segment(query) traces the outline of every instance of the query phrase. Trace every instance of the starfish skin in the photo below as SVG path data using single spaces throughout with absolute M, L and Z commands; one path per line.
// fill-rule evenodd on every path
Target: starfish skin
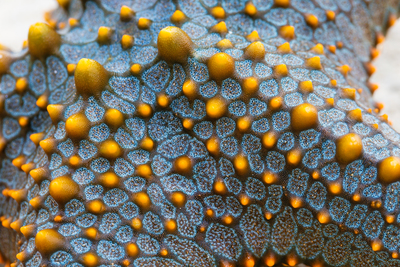
M 60 7 L 47 16 L 48 24 L 38 23 L 31 26 L 24 50 L 16 55 L 2 47 L 0 51 L 0 221 L 0 261 L 7 266 L 89 266 L 313 266 L 399 266 L 400 230 L 399 226 L 400 134 L 392 129 L 386 115 L 379 115 L 380 106 L 371 97 L 377 86 L 367 82 L 374 69 L 370 61 L 378 55 L 375 46 L 383 41 L 386 30 L 395 22 L 400 1 L 322 0 L 256 0 L 252 1 L 180 0 L 103 0 L 99 1 L 59 0 Z

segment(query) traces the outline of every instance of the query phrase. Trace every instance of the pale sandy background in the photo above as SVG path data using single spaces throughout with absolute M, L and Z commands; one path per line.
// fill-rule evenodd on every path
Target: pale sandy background
M 380 46 L 381 54 L 374 63 L 377 68 L 376 73 L 372 76 L 371 82 L 380 84 L 380 89 L 375 93 L 374 98 L 379 102 L 383 102 L 385 105 L 383 112 L 389 114 L 389 120 L 391 120 L 395 129 L 400 132 L 400 23 L 396 23 L 390 30 L 384 44 Z M 39 21 L 43 21 L 43 13 L 56 7 L 56 0 L 0 0 L 0 43 L 9 47 L 16 51 L 21 50 L 22 42 L 26 39 L 29 27 L 32 24 Z

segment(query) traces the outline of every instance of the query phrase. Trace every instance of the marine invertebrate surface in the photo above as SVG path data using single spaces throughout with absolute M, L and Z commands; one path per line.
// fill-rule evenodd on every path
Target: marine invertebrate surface
M 21 56 L 0 50 L 0 109 L 1 115 L 0 220 L 0 259 L 8 265 L 33 267 L 44 266 L 294 266 L 300 262 L 310 266 L 400 266 L 398 258 L 399 245 L 400 135 L 392 129 L 385 115 L 379 116 L 379 107 L 370 98 L 376 86 L 367 82 L 374 69 L 369 60 L 376 55 L 375 45 L 382 41 L 384 32 L 393 23 L 398 11 L 399 1 L 325 0 L 259 0 L 247 1 L 225 0 L 166 0 L 144 1 L 134 0 L 60 1 L 60 7 L 49 16 L 48 24 L 38 23 L 30 28 L 27 46 Z

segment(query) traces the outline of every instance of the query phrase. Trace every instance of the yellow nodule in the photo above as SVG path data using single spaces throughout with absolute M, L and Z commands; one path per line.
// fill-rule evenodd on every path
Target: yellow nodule
M 221 81 L 227 78 L 232 77 L 234 72 L 235 66 L 235 62 L 233 58 L 229 55 L 225 53 L 221 52 L 214 55 L 209 59 L 207 64 L 210 76 L 210 78 L 219 81 Z
M 63 236 L 55 230 L 53 229 L 47 229 L 39 231 L 36 235 L 35 240 L 35 244 L 38 251 L 44 255 L 48 255 L 54 252 L 63 248 L 64 246 L 65 241 Z
M 293 108 L 291 114 L 291 125 L 294 130 L 299 131 L 300 131 L 312 128 L 316 126 L 318 119 L 318 110 L 313 105 L 308 103 L 304 103 Z
M 219 118 L 224 115 L 224 114 L 226 110 L 226 105 L 224 101 L 220 98 L 216 97 L 215 98 L 209 99 L 206 104 L 206 112 L 209 117 L 214 118 Z
M 64 204 L 75 197 L 79 192 L 80 190 L 79 185 L 70 178 L 71 177 L 66 176 L 63 176 L 56 178 L 50 182 L 49 191 L 50 195 L 60 204 Z
M 115 159 L 122 155 L 122 150 L 118 143 L 116 141 L 112 140 L 107 140 L 103 142 L 100 145 L 99 151 L 101 155 L 108 159 Z
M 158 52 L 161 58 L 167 61 L 172 63 L 177 62 L 185 64 L 189 55 L 191 54 L 193 45 L 190 38 L 184 31 L 177 27 L 170 26 L 161 30 L 158 36 L 157 42 Z
M 67 133 L 68 137 L 72 138 L 73 139 L 83 139 L 87 138 L 90 126 L 90 122 L 87 118 L 83 113 L 76 113 L 68 118 L 66 121 L 65 125 L 65 129 Z
M 350 133 L 343 136 L 337 140 L 336 145 L 336 157 L 339 162 L 346 164 L 352 162 L 357 159 L 361 156 L 363 147 L 362 140 L 360 136 L 354 133 Z

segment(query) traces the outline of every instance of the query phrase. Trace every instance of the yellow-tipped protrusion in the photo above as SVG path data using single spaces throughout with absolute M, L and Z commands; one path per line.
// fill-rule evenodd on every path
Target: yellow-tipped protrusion
M 230 225 L 233 221 L 233 217 L 229 215 L 225 216 L 224 216 L 222 220 L 222 222 L 226 225 Z
M 286 158 L 287 156 L 287 162 L 292 165 L 295 166 L 296 166 L 300 163 L 301 159 L 301 150 L 297 149 L 294 149 L 288 152 Z
M 41 206 L 43 203 L 43 198 L 41 196 L 37 196 L 33 198 L 29 201 L 29 202 L 32 207 L 36 210 L 38 210 Z
M 373 251 L 380 251 L 382 249 L 383 245 L 381 240 L 377 239 L 373 240 L 371 243 L 371 247 Z
M 131 73 L 134 75 L 139 75 L 142 71 L 142 66 L 139 64 L 133 64 L 130 68 Z
M 137 23 L 139 29 L 144 30 L 149 28 L 151 24 L 151 20 L 146 18 L 139 18 L 138 23 L 138 25 Z
M 214 211 L 212 209 L 208 208 L 206 211 L 205 215 L 209 217 L 213 217 L 214 215 Z
M 6 228 L 11 229 L 10 225 L 12 222 L 12 217 L 5 218 L 4 219 L 2 215 L 3 220 L 2 218 L 1 223 L 1 225 Z
M 196 96 L 197 92 L 197 86 L 195 82 L 192 80 L 190 79 L 185 81 L 182 87 L 182 90 L 185 96 L 187 96 L 189 98 L 194 98 Z
M 270 108 L 273 110 L 277 110 L 282 107 L 283 101 L 282 97 L 278 96 L 277 97 L 273 97 L 270 101 Z
M 243 80 L 242 88 L 243 88 L 244 93 L 246 93 L 246 95 L 249 95 L 253 94 L 258 91 L 258 80 L 254 77 L 248 77 Z
M 112 140 L 107 140 L 103 142 L 100 145 L 99 151 L 102 156 L 108 159 L 112 159 L 111 160 L 118 158 L 122 154 L 122 150 L 118 143 L 116 141 Z
M 27 194 L 27 190 L 25 189 L 20 189 L 18 190 L 10 190 L 10 193 L 9 191 L 8 195 L 19 203 L 20 203 L 26 199 Z
M 329 51 L 334 54 L 336 53 L 336 46 L 334 45 L 329 45 L 328 48 Z
M 193 45 L 190 38 L 184 31 L 177 27 L 170 26 L 161 30 L 158 36 L 157 44 L 160 57 L 167 61 L 172 63 L 177 62 L 185 64 L 189 55 L 191 54 Z
M 337 195 L 341 193 L 342 191 L 342 187 L 341 183 L 337 182 L 336 182 L 329 184 L 329 190 L 332 194 Z
M 67 66 L 67 70 L 69 75 L 73 75 L 75 71 L 76 67 L 76 64 L 68 64 Z
M 249 58 L 253 60 L 260 60 L 264 59 L 266 53 L 264 45 L 259 41 L 257 41 L 252 43 L 246 48 L 245 53 L 245 55 Z
M 112 37 L 112 34 L 113 32 L 111 28 L 103 26 L 100 26 L 98 30 L 98 35 L 97 39 L 98 43 L 102 44 L 106 44 L 110 42 Z
M 168 107 L 168 106 L 170 102 L 170 101 L 167 95 L 163 94 L 161 94 L 157 96 L 157 102 L 159 106 L 164 107 L 162 108 Z
M 312 14 L 308 14 L 305 19 L 307 24 L 313 28 L 317 28 L 319 23 L 318 18 L 318 17 Z
M 322 69 L 321 61 L 319 56 L 315 56 L 315 57 L 310 58 L 306 60 L 306 65 L 310 68 L 315 69 L 317 70 Z
M 142 209 L 147 210 L 150 206 L 151 202 L 149 196 L 144 192 L 139 192 L 134 196 L 134 200 L 137 205 Z
M 327 19 L 331 21 L 335 19 L 336 14 L 335 12 L 331 10 L 327 10 L 326 13 Z
M 243 261 L 243 267 L 255 267 L 256 263 L 256 259 L 251 255 L 250 254 L 246 255 L 246 256 Z M 277 1 L 279 0 L 275 0 Z
M 92 252 L 88 252 L 82 256 L 82 259 L 84 266 L 91 267 L 97 266 L 99 260 L 97 255 Z
M 291 125 L 294 130 L 299 131 L 305 130 L 316 126 L 318 119 L 318 111 L 314 105 L 308 103 L 304 103 L 293 108 L 291 114 Z
M 278 178 L 276 174 L 272 172 L 268 171 L 263 174 L 263 181 L 267 184 L 272 184 L 278 181 Z
M 224 101 L 220 98 L 216 97 L 215 98 L 209 99 L 206 104 L 206 112 L 209 117 L 214 118 L 219 118 L 224 115 L 224 114 L 226 111 L 226 105 Z
M 43 149 L 46 154 L 50 154 L 54 152 L 56 148 L 58 143 L 56 139 L 51 138 L 47 138 L 39 142 L 40 147 Z
M 253 3 L 249 2 L 248 2 L 245 7 L 244 12 L 249 16 L 255 16 L 257 13 L 258 12 L 256 7 L 255 7 Z
M 152 170 L 149 164 L 143 164 L 138 166 L 137 167 L 135 171 L 137 175 L 146 178 L 150 178 L 152 174 Z
M 87 203 L 87 210 L 92 213 L 97 214 L 98 214 L 102 213 L 105 209 L 104 203 L 101 200 L 97 199 L 98 200 L 94 200 Z
M 70 177 L 65 176 L 61 176 L 51 181 L 49 188 L 49 192 L 52 197 L 60 204 L 64 204 L 73 198 L 78 194 L 80 190 L 79 185 L 74 182 Z
M 1 135 L 0 138 L 0 152 L 2 152 L 5 147 L 7 143 L 7 142 Z
M 70 0 L 57 0 L 58 4 L 62 7 L 66 9 L 67 9 L 70 3 Z
M 314 91 L 312 81 L 303 81 L 299 83 L 299 88 L 301 92 L 306 93 L 312 93 Z
M 354 100 L 355 100 L 356 96 L 356 89 L 352 88 L 346 88 L 342 89 L 342 94 L 344 98 L 348 98 Z
M 222 194 L 220 195 L 226 194 L 227 190 L 227 189 L 223 181 L 224 180 L 217 180 L 214 184 L 213 189 L 214 187 L 214 191 L 218 194 Z
M 85 234 L 88 238 L 92 239 L 95 239 L 97 235 L 97 229 L 93 227 L 88 228 L 85 232 Z
M 290 0 L 274 0 L 274 4 L 279 7 L 288 7 L 290 4 Z
M 160 250 L 160 255 L 164 257 L 168 255 L 168 250 L 164 248 Z
M 131 226 L 134 227 L 132 228 L 138 231 L 141 230 L 142 226 L 142 220 L 141 222 L 140 218 L 133 218 L 131 222 Z
M 31 225 L 22 226 L 20 229 L 20 232 L 26 237 L 24 238 L 28 238 L 34 235 L 36 230 L 36 226 L 35 224 L 31 224 Z
M 225 11 L 222 7 L 218 6 L 217 6 L 213 8 L 212 8 L 210 13 L 211 13 L 212 16 L 217 19 L 224 19 L 225 17 Z
M 326 99 L 325 100 L 325 101 L 328 105 L 333 106 L 335 102 L 334 98 L 328 98 Z
M 285 39 L 289 39 L 290 40 L 294 38 L 295 36 L 295 28 L 293 26 L 287 25 L 286 26 L 282 26 L 279 30 L 279 35 Z
M 59 104 L 50 104 L 52 105 L 48 105 L 47 108 L 48 113 L 53 123 L 56 124 L 63 118 L 64 108 L 64 106 Z
M 321 44 L 316 44 L 312 49 L 311 47 L 311 51 L 317 54 L 322 55 L 324 54 L 324 46 Z
M 391 156 L 386 158 L 379 163 L 378 172 L 378 180 L 384 183 L 391 183 L 396 182 L 400 180 L 400 157 Z
M 221 34 L 221 35 L 224 34 L 228 33 L 228 30 L 225 22 L 223 21 L 222 21 L 218 23 L 217 24 L 210 28 L 210 32 L 215 32 Z
M 71 28 L 73 28 L 79 25 L 79 20 L 78 20 L 74 18 L 69 18 L 68 20 L 68 24 L 69 24 Z
M 48 99 L 47 95 L 42 95 L 37 99 L 36 104 L 37 106 L 42 109 L 46 109 L 48 105 Z
M 80 139 L 84 139 L 87 137 L 90 127 L 90 122 L 87 118 L 83 113 L 76 113 L 68 118 L 66 121 L 65 125 L 65 129 L 67 133 L 68 137 L 80 140 Z
M 288 74 L 288 70 L 286 65 L 285 64 L 281 64 L 276 66 L 275 66 L 274 70 L 274 74 L 278 77 L 280 77 L 287 76 Z
M 227 39 L 224 39 L 220 41 L 216 44 L 216 47 L 222 50 L 233 48 L 233 45 L 231 41 Z
M 247 173 L 249 167 L 247 158 L 246 157 L 242 155 L 237 155 L 239 156 L 236 156 L 233 163 L 234 163 L 235 170 L 240 174 L 242 175 L 246 173 Z
M 330 218 L 331 219 L 328 211 L 323 210 L 323 211 L 318 212 L 317 217 L 318 221 L 322 224 L 325 224 L 330 222 Z
M 241 132 L 245 132 L 250 128 L 251 124 L 251 118 L 247 117 L 240 117 L 239 119 L 238 117 L 237 124 L 237 129 Z
M 63 236 L 54 229 L 47 229 L 39 231 L 36 235 L 35 240 L 36 249 L 41 253 L 45 255 L 48 255 L 63 248 L 65 243 L 65 240 Z
M 169 220 L 167 220 L 165 224 L 165 227 L 168 232 L 172 232 L 176 231 L 177 225 L 175 220 L 171 219 Z
M 61 39 L 58 33 L 52 28 L 48 25 L 40 22 L 30 26 L 28 36 L 28 45 L 30 54 L 35 57 L 40 58 L 45 57 L 54 53 L 58 50 L 61 43 Z
M 122 36 L 121 41 L 121 45 L 123 49 L 128 49 L 132 47 L 134 43 L 134 37 L 132 35 L 128 35 L 126 34 Z
M 194 123 L 192 119 L 185 118 L 182 123 L 183 127 L 186 129 L 191 130 L 193 127 Z
M 217 154 L 219 151 L 219 145 L 218 140 L 214 137 L 213 137 L 208 140 L 207 139 L 206 146 L 207 150 L 212 154 Z
M 123 113 L 116 109 L 109 109 L 105 112 L 104 117 L 104 119 L 106 124 L 111 127 L 117 128 L 121 126 L 124 122 L 124 118 Z
M 151 151 L 153 149 L 154 145 L 154 141 L 149 137 L 145 137 L 142 141 L 140 145 L 141 147 L 142 148 L 148 151 Z
M 343 136 L 337 140 L 336 149 L 336 157 L 339 162 L 346 164 L 350 163 L 357 159 L 361 156 L 363 147 L 362 140 L 360 136 L 354 133 L 350 133 Z
M 8 51 L 1 51 L 0 49 L 0 75 L 3 74 L 8 71 L 10 64 L 11 66 L 12 58 Z
M 77 91 L 82 95 L 87 96 L 94 95 L 98 95 L 104 88 L 107 85 L 109 76 L 108 73 L 101 64 L 94 60 L 90 59 L 83 58 L 79 60 L 79 61 L 76 67 L 75 74 L 74 73 L 76 87 Z
M 20 232 L 20 229 L 23 223 L 23 220 L 21 219 L 19 219 L 15 221 L 10 224 L 10 227 L 14 230 L 18 232 Z
M 186 201 L 186 197 L 184 193 L 180 192 L 173 192 L 171 195 L 171 201 L 175 206 L 180 207 L 184 206 Z
M 269 149 L 270 148 L 271 148 L 276 144 L 278 137 L 276 133 L 269 131 L 271 132 L 268 132 L 263 135 L 262 142 L 264 146 L 265 147 Z
M 26 159 L 27 158 L 23 155 L 21 155 L 12 160 L 12 163 L 15 167 L 20 168 L 24 163 L 25 165 Z
M 191 161 L 189 157 L 184 155 L 184 156 L 179 157 L 175 160 L 174 167 L 177 172 L 180 173 L 184 174 L 189 172 L 191 170 L 192 166 L 192 165 Z
M 131 243 L 127 245 L 126 250 L 127 255 L 131 257 L 136 257 L 139 253 L 139 249 L 137 245 L 133 243 Z
M 278 52 L 283 54 L 287 54 L 292 52 L 289 42 L 286 42 L 284 43 L 277 48 L 277 50 Z
M 251 42 L 253 42 L 261 40 L 260 36 L 259 35 L 258 31 L 255 30 L 253 31 L 248 35 L 246 37 L 247 40 Z
M 362 122 L 362 113 L 361 109 L 358 108 L 353 110 L 348 113 L 348 117 L 353 120 L 360 122 Z
M 44 167 L 39 167 L 41 168 L 34 169 L 29 172 L 29 173 L 35 181 L 37 183 L 39 183 L 44 180 L 48 178 L 49 176 L 49 171 Z
M 170 19 L 172 20 L 170 21 L 176 24 L 180 24 L 183 23 L 186 19 L 186 18 L 185 14 L 181 11 L 180 10 L 176 10 L 173 14 Z
M 115 173 L 111 172 L 107 172 L 99 176 L 99 181 L 103 186 L 111 188 L 118 187 L 119 182 L 119 178 Z
M 149 104 L 143 103 L 142 103 L 138 105 L 137 108 L 138 115 L 145 118 L 150 116 L 152 113 L 152 108 Z
M 21 116 L 20 118 L 19 116 L 18 122 L 21 127 L 26 127 L 29 123 L 29 118 L 25 116 Z
M 22 77 L 23 78 L 18 78 L 16 82 L 15 88 L 17 92 L 21 94 L 25 92 L 28 87 L 28 82 L 26 78 Z
M 125 22 L 130 21 L 133 17 L 135 13 L 134 12 L 132 9 L 125 5 L 123 5 L 120 10 L 120 20 Z
M 216 81 L 221 81 L 227 78 L 232 77 L 234 72 L 235 66 L 235 62 L 233 58 L 229 55 L 225 53 L 217 53 L 210 58 L 207 64 L 211 79 L 218 80 Z
M 339 71 L 345 76 L 347 76 L 348 72 L 349 72 L 351 71 L 351 67 L 345 64 L 346 65 L 343 65 L 339 67 L 338 68 Z
M 21 170 L 25 172 L 27 174 L 33 169 L 35 168 L 36 164 L 34 162 L 30 162 L 30 163 L 23 164 L 21 167 Z

